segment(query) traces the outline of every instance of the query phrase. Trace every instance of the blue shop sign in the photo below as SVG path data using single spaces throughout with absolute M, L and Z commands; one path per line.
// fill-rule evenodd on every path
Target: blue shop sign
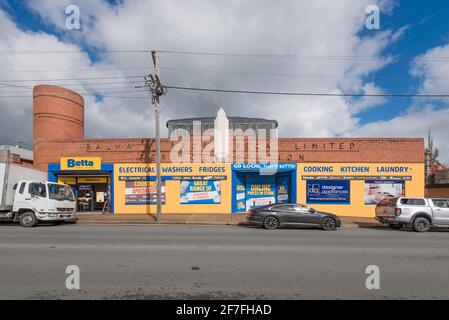
M 239 171 L 288 171 L 294 170 L 298 169 L 296 163 L 238 163 L 232 165 L 232 170 Z
M 350 204 L 350 181 L 346 180 L 332 180 L 328 181 L 320 180 L 308 180 L 306 186 L 307 200 L 307 204 Z

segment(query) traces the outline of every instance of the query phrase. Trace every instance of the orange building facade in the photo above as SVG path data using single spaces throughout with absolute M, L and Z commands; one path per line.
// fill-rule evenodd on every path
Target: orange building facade
M 164 212 L 177 213 L 207 213 L 228 214 L 232 212 L 243 212 L 254 206 L 275 202 L 299 202 L 308 204 L 316 208 L 348 216 L 374 216 L 374 203 L 381 197 L 402 194 L 409 196 L 424 196 L 424 139 L 406 138 L 278 138 L 276 163 L 265 164 L 263 160 L 273 147 L 271 141 L 257 142 L 255 148 L 249 145 L 249 140 L 232 136 L 230 147 L 232 159 L 239 159 L 238 164 L 234 161 L 227 163 L 201 162 L 205 154 L 210 155 L 210 138 L 194 138 L 187 142 L 178 140 L 161 139 L 161 154 L 163 165 Z M 154 165 L 156 154 L 155 140 L 150 138 L 118 139 L 84 139 L 84 102 L 82 96 L 65 88 L 44 85 L 35 87 L 33 104 L 34 166 L 49 172 L 49 179 L 68 183 L 74 188 L 80 203 L 79 210 L 99 210 L 107 201 L 112 212 L 116 214 L 140 213 L 145 214 L 154 212 Z M 189 151 L 182 163 L 174 163 L 172 151 L 184 143 L 183 150 Z M 261 171 L 267 167 L 276 169 L 274 176 L 268 179 Z

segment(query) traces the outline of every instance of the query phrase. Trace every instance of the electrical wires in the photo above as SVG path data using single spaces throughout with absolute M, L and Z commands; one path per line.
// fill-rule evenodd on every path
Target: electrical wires
M 200 88 L 192 87 L 170 86 L 163 86 L 169 89 L 179 90 L 198 91 L 208 92 L 229 93 L 251 94 L 266 95 L 274 95 L 297 96 L 309 96 L 332 97 L 381 97 L 404 98 L 449 98 L 449 94 L 372 94 L 330 93 L 323 93 L 301 92 L 287 92 L 265 91 L 232 90 L 228 89 L 220 89 Z

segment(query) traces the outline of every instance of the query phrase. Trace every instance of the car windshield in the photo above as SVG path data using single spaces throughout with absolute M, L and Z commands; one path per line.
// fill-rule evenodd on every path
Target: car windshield
M 49 198 L 55 200 L 60 200 L 75 201 L 75 199 L 72 191 L 70 187 L 66 185 L 56 184 L 48 184 L 49 194 Z

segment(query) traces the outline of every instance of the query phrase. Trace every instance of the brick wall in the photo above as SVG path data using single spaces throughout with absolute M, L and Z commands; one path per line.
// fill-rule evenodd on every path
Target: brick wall
M 397 138 L 392 139 L 336 138 L 280 138 L 278 142 L 279 156 L 279 161 L 286 162 L 336 162 L 351 163 L 360 162 L 383 163 L 424 163 L 424 139 L 417 139 Z M 154 139 L 87 139 L 85 140 L 61 141 L 47 141 L 40 143 L 38 159 L 35 158 L 35 164 L 40 168 L 46 170 L 48 163 L 58 163 L 61 157 L 75 156 L 84 157 L 101 157 L 103 163 L 134 163 L 155 162 L 156 147 Z M 244 160 L 248 161 L 248 156 L 254 155 L 253 159 L 261 160 L 257 153 L 261 146 L 257 145 L 255 155 L 253 150 L 249 150 L 247 142 L 242 145 L 237 143 L 233 144 L 234 156 L 244 150 Z M 170 152 L 177 142 L 162 139 L 161 144 L 162 162 L 171 162 Z M 205 149 L 208 143 L 204 142 L 199 147 L 192 142 L 183 144 L 190 152 L 189 161 L 193 161 L 193 156 L 198 157 Z M 270 150 L 269 142 L 265 149 Z
M 49 163 L 58 163 L 61 157 L 77 156 L 82 157 L 101 157 L 104 163 L 133 163 L 154 162 L 156 148 L 154 139 L 84 139 L 84 102 L 82 97 L 75 92 L 58 86 L 42 85 L 34 87 L 33 119 L 34 151 L 34 163 L 36 167 L 46 170 Z M 420 163 L 424 163 L 424 139 L 404 139 L 318 138 L 314 139 L 300 138 L 280 138 L 278 142 L 278 160 L 284 162 L 329 162 Z M 188 142 L 179 143 L 165 139 L 161 141 L 162 162 L 172 162 L 171 149 L 178 150 L 182 144 L 186 153 L 185 162 L 211 162 L 204 159 L 203 155 L 213 149 L 213 138 L 203 137 L 204 141 L 195 136 Z M 232 161 L 243 161 L 248 162 L 268 160 L 271 151 L 275 149 L 275 145 L 269 142 L 249 144 L 248 139 L 238 135 L 231 139 Z

